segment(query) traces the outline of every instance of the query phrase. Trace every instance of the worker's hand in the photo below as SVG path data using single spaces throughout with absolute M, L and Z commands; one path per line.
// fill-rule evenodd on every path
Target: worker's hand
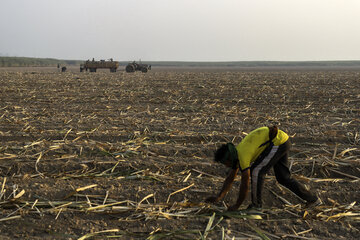
M 219 202 L 219 201 L 218 197 L 214 196 L 208 198 L 204 201 L 210 203 L 214 203 Z
M 228 211 L 234 211 L 239 210 L 237 209 L 241 206 L 237 205 L 231 205 L 233 206 L 229 206 L 227 210 Z

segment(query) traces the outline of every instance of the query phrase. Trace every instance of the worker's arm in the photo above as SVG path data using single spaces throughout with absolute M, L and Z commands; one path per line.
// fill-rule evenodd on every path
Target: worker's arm
M 229 211 L 233 211 L 238 209 L 241 205 L 245 199 L 248 193 L 250 182 L 250 169 L 248 169 L 242 172 L 242 174 L 240 188 L 239 192 L 239 196 L 235 205 L 229 207 L 228 210 Z
M 236 169 L 232 169 L 228 175 L 225 180 L 222 188 L 220 192 L 217 196 L 210 197 L 205 200 L 208 202 L 217 202 L 224 198 L 226 194 L 230 189 L 235 178 L 236 177 L 239 170 L 238 168 Z

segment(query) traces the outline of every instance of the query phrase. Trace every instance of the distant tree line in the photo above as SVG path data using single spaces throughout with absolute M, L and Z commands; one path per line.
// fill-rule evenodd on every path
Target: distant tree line
M 149 64 L 153 66 L 174 67 L 245 67 L 312 67 L 360 67 L 360 61 L 240 61 L 218 62 L 201 62 L 179 61 L 144 61 L 144 63 Z M 78 66 L 84 61 L 78 60 L 63 60 L 48 58 L 38 58 L 16 57 L 8 57 L 0 56 L 0 67 L 57 67 L 58 64 L 62 66 L 69 66 L 73 65 Z M 125 66 L 128 62 L 124 61 L 120 61 L 120 66 Z
M 146 64 L 149 64 L 153 66 L 180 67 L 360 67 L 360 61 L 243 61 L 221 62 L 184 62 L 176 61 L 166 62 L 146 61 Z M 122 64 L 122 62 L 119 63 Z
M 54 66 L 55 68 L 58 64 L 63 65 L 78 65 L 83 62 L 82 61 L 76 60 L 62 60 L 47 58 L 36 58 L 16 57 L 1 57 L 0 55 L 0 67 L 50 67 Z

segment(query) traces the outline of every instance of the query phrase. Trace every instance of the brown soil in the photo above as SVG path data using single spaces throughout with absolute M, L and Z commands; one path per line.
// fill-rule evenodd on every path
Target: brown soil
M 360 71 L 355 71 L 255 70 L 237 71 L 211 70 L 206 71 L 168 70 L 129 74 L 122 72 L 113 73 L 105 72 L 91 73 L 43 71 L 36 69 L 28 70 L 6 69 L 0 71 L 0 222 L 0 239 L 105 239 L 234 239 L 357 239 L 360 234 L 359 182 L 360 176 L 359 148 L 360 136 Z M 239 178 L 222 203 L 216 205 L 204 204 L 204 199 L 219 191 L 228 169 L 212 161 L 213 151 L 221 144 L 231 140 L 238 143 L 245 134 L 259 126 L 276 124 L 291 135 L 293 146 L 290 158 L 294 176 L 318 193 L 324 204 L 312 209 L 305 209 L 302 201 L 277 183 L 272 172 L 267 175 L 264 191 L 264 211 L 250 212 L 242 210 L 250 203 L 248 198 L 238 213 L 225 213 L 225 206 L 236 201 L 239 185 Z M 252 218 L 261 216 L 262 220 Z

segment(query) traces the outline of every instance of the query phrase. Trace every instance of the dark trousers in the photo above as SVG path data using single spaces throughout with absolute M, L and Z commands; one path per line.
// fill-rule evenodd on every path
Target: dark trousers
M 290 190 L 298 196 L 304 200 L 308 202 L 313 202 L 317 200 L 317 196 L 309 191 L 301 184 L 297 181 L 291 177 L 291 174 L 288 165 L 288 155 L 290 148 L 291 144 L 289 140 L 283 144 L 279 146 L 275 146 L 271 145 L 265 149 L 255 162 L 251 165 L 251 191 L 252 203 L 254 206 L 261 207 L 262 205 L 262 199 L 261 197 L 264 180 L 264 177 L 271 167 L 273 167 L 277 181 L 284 186 Z

